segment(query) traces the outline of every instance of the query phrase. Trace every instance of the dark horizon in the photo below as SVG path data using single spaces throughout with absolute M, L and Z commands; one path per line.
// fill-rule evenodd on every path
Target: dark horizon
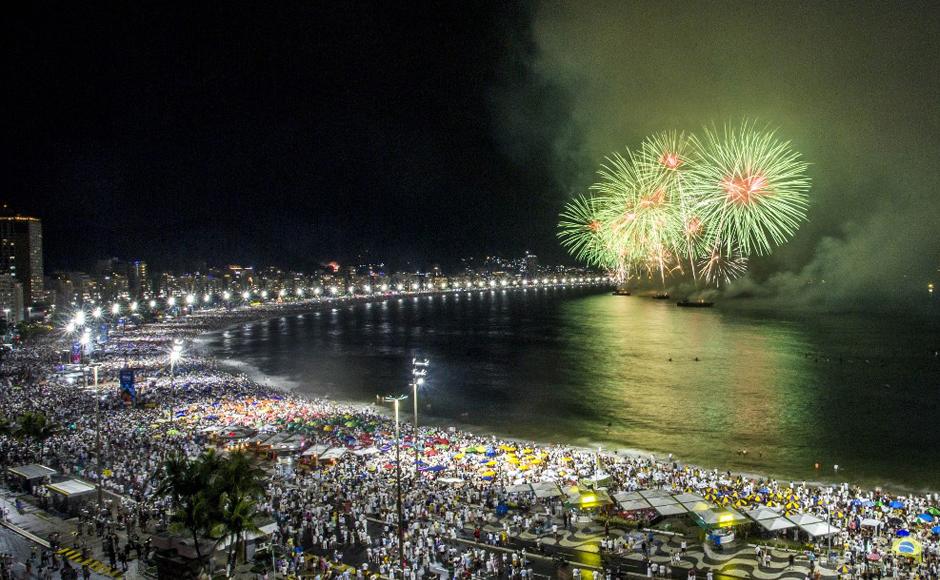
M 458 257 L 536 253 L 543 263 L 575 264 L 556 241 L 557 215 L 572 196 L 586 192 L 604 155 L 637 145 L 646 134 L 750 118 L 773 127 L 810 161 L 811 203 L 807 221 L 789 244 L 753 261 L 742 291 L 782 293 L 823 278 L 840 285 L 826 293 L 856 300 L 900 300 L 938 275 L 940 206 L 933 195 L 939 181 L 932 160 L 938 152 L 937 62 L 939 11 L 927 3 L 898 7 L 800 3 L 761 8 L 745 4 L 689 5 L 676 13 L 652 4 L 530 2 L 514 4 L 347 4 L 66 6 L 18 5 L 9 18 L 10 107 L 5 121 L 4 200 L 16 211 L 43 219 L 47 270 L 82 267 L 106 256 L 146 259 L 157 270 L 236 262 L 309 270 L 330 259 L 348 263 L 363 255 L 395 266 L 451 265 Z M 896 281 L 909 279 L 911 288 L 898 291 Z

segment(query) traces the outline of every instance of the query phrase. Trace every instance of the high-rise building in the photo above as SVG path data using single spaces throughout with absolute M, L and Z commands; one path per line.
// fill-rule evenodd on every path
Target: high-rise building
M 538 274 L 539 264 L 537 255 L 527 252 L 525 259 L 525 273 L 531 276 Z
M 151 287 L 147 265 L 146 261 L 138 260 L 133 260 L 128 263 L 127 273 L 130 293 L 132 297 L 140 298 L 149 295 L 151 291 Z
M 22 285 L 24 301 L 28 305 L 42 301 L 44 297 L 43 280 L 42 228 L 39 218 L 14 215 L 0 215 L 0 274 L 10 274 Z
M 0 311 L 2 311 L 4 320 L 9 324 L 16 323 L 24 319 L 24 315 L 25 307 L 23 297 L 22 285 L 10 274 L 4 273 L 0 275 Z

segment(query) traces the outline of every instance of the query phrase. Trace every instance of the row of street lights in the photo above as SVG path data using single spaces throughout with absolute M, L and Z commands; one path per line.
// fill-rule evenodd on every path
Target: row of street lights
M 423 285 L 412 283 L 409 290 L 413 292 L 426 292 L 482 288 L 536 287 L 563 284 L 574 284 L 612 282 L 609 277 L 580 277 L 578 278 L 550 278 L 514 280 L 510 282 L 505 279 L 498 281 L 494 279 L 473 281 L 468 281 L 464 284 L 457 282 L 449 284 L 445 282 L 437 285 L 430 283 Z M 249 302 L 254 295 L 265 301 L 275 295 L 280 298 L 286 298 L 289 294 L 288 290 L 283 288 L 275 292 L 246 290 L 235 294 L 227 290 L 221 293 L 222 301 L 229 303 L 239 297 L 245 302 Z M 165 298 L 165 306 L 172 308 L 179 305 L 192 309 L 200 303 L 207 305 L 213 302 L 215 296 L 211 293 L 206 293 L 201 296 L 201 301 L 194 292 L 178 298 L 172 295 Z M 368 284 L 357 287 L 361 294 L 370 295 L 377 291 L 382 293 L 393 292 L 406 292 L 406 285 L 399 283 L 393 286 L 386 284 L 376 287 Z M 85 325 L 87 316 L 84 308 L 80 308 L 67 323 L 66 330 L 71 333 Z M 334 298 L 340 294 L 340 287 L 330 286 L 325 288 L 316 287 L 309 290 L 315 299 L 325 293 Z M 123 310 L 122 304 L 114 301 L 108 309 L 112 318 L 120 316 Z M 105 315 L 102 307 L 96 306 L 91 311 L 91 315 L 97 322 Z M 135 314 L 140 310 L 140 304 L 136 301 L 132 301 L 126 305 L 130 313 Z M 307 293 L 304 288 L 295 288 L 293 294 L 299 299 L 304 298 Z M 151 310 L 157 309 L 159 302 L 155 299 L 150 299 L 147 304 Z M 350 286 L 344 290 L 349 294 L 356 294 L 357 286 Z

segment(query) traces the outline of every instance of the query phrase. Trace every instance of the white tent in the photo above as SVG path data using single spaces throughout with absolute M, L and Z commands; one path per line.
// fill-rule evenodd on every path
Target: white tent
M 353 451 L 354 454 L 358 456 L 362 456 L 378 454 L 380 451 L 377 447 L 373 446 L 363 448 Z
M 510 493 L 531 493 L 533 490 L 532 484 L 524 483 L 508 486 L 505 490 Z
M 758 520 L 756 522 L 768 531 L 778 531 L 794 527 L 796 525 L 784 517 L 772 517 Z
M 643 500 L 644 498 L 639 493 L 634 491 L 632 492 L 621 491 L 613 495 L 614 499 L 621 503 L 624 502 L 634 500 Z
M 667 497 L 671 499 L 672 494 L 666 490 L 652 489 L 654 490 L 642 490 L 639 492 L 642 497 L 646 499 L 657 498 L 662 498 Z
M 823 521 L 821 519 L 811 514 L 801 513 L 797 513 L 786 517 L 795 524 L 803 528 L 804 526 L 819 523 Z
M 346 454 L 348 450 L 342 447 L 335 447 L 329 449 L 318 457 L 320 461 L 335 461 L 341 458 Z
M 323 444 L 318 444 L 310 447 L 304 451 L 301 455 L 303 457 L 318 457 L 327 451 L 329 447 Z
M 746 515 L 755 521 L 778 518 L 781 517 L 778 511 L 768 507 L 760 506 L 755 509 L 745 512 Z
M 545 498 L 558 497 L 563 495 L 557 484 L 553 482 L 538 482 L 540 483 L 533 484 L 532 487 L 536 497 L 540 499 Z
M 654 507 L 665 505 L 675 504 L 679 502 L 677 502 L 670 496 L 665 496 L 661 497 L 654 497 L 648 498 L 649 503 Z
M 656 511 L 662 516 L 668 516 L 679 515 L 687 513 L 686 508 L 682 504 L 678 503 L 671 503 L 673 504 L 660 505 L 655 507 Z
M 824 522 L 818 522 L 800 526 L 801 529 L 811 536 L 816 537 L 823 537 L 832 535 L 840 532 L 841 530 Z
M 652 506 L 646 500 L 642 499 L 636 499 L 634 500 L 630 500 L 618 502 L 620 506 L 623 511 L 638 511 L 643 510 L 652 509 Z

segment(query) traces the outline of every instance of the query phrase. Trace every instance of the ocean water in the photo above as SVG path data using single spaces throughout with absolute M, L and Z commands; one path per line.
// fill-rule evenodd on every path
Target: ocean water
M 459 425 L 509 436 L 598 447 L 672 453 L 680 460 L 711 468 L 730 469 L 794 480 L 850 482 L 901 490 L 940 490 L 940 322 L 930 318 L 754 311 L 732 302 L 709 309 L 678 309 L 673 302 L 638 296 L 615 296 L 593 289 L 570 288 L 393 298 L 368 304 L 345 305 L 299 315 L 240 325 L 206 337 L 205 344 L 216 356 L 298 390 L 342 400 L 374 402 L 377 395 L 407 392 L 412 356 L 428 357 L 432 363 L 429 380 L 419 393 L 420 421 Z

